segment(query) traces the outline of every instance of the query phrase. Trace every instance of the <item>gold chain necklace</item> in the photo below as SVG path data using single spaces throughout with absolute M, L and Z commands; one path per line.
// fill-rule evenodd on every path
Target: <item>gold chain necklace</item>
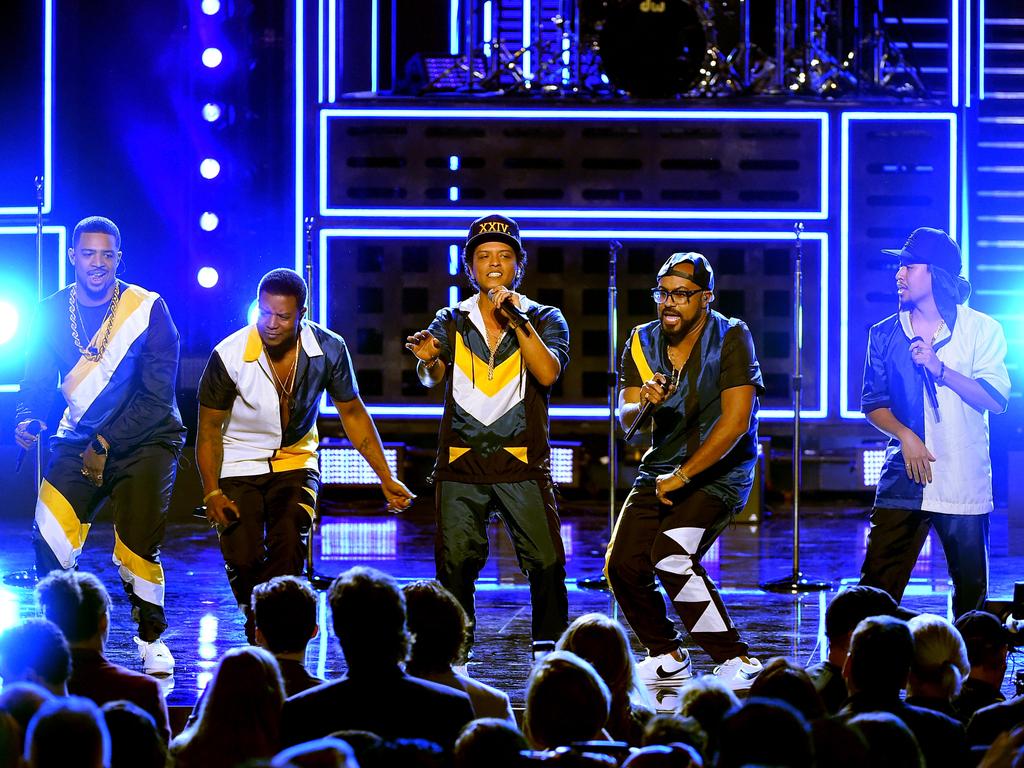
M 942 332 L 945 327 L 945 323 L 944 319 L 940 319 L 940 321 L 932 337 L 931 343 L 933 347 L 939 336 Z
M 69 314 L 71 331 L 74 343 L 81 356 L 91 362 L 96 362 L 102 357 L 108 345 L 119 301 L 120 293 L 119 282 L 115 279 L 114 290 L 106 319 L 106 326 L 102 342 L 98 348 L 93 346 L 87 348 L 82 346 L 78 331 L 77 317 L 78 313 L 77 296 L 77 284 L 72 284 L 69 294 Z M 83 331 L 86 331 L 83 317 Z
M 295 353 L 290 370 L 284 382 L 278 377 L 275 366 L 264 344 L 264 352 L 267 358 L 274 384 L 279 395 L 279 399 L 285 401 L 290 411 L 294 406 L 293 389 L 296 377 L 299 345 L 300 338 L 297 335 L 295 349 Z
M 488 380 L 493 380 L 494 371 L 495 365 L 496 353 L 508 329 L 503 329 L 492 347 L 491 344 L 491 333 L 489 327 L 488 329 L 485 324 L 486 338 L 490 352 L 487 377 Z

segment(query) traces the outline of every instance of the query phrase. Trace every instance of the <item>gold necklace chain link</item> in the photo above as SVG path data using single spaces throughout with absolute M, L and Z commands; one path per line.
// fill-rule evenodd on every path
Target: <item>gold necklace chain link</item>
M 72 337 L 75 345 L 81 356 L 91 362 L 96 362 L 102 357 L 109 343 L 120 296 L 120 290 L 119 281 L 115 280 L 114 290 L 105 322 L 106 326 L 102 342 L 99 347 L 83 347 L 79 338 L 77 319 L 78 314 L 77 293 L 77 284 L 72 284 L 69 294 L 69 314 Z M 82 317 L 83 330 L 87 330 Z

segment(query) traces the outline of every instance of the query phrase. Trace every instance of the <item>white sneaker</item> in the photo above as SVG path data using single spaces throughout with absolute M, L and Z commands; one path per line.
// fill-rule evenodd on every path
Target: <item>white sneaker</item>
M 654 656 L 649 656 L 637 665 L 640 678 L 647 685 L 672 685 L 693 677 L 692 666 L 689 652 L 683 648 L 679 648 L 678 652 L 682 658 L 678 659 L 671 653 Z
M 468 677 L 468 663 L 464 664 L 452 665 L 451 669 L 454 674 L 463 676 L 464 677 Z
M 761 673 L 763 666 L 757 658 L 748 657 L 746 662 L 742 657 L 735 657 L 714 668 L 713 674 L 734 691 L 744 691 L 750 688 L 755 678 Z
M 134 642 L 138 645 L 144 672 L 153 675 L 168 675 L 173 672 L 175 661 L 167 646 L 160 638 L 150 642 L 143 641 L 138 637 L 134 637 Z

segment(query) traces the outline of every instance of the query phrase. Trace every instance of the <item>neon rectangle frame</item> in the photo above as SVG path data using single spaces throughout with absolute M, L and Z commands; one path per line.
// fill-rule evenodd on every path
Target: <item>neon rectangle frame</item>
M 796 238 L 793 232 L 773 231 L 644 230 L 606 230 L 532 229 L 526 228 L 521 231 L 523 238 L 562 240 L 692 240 L 728 242 L 737 241 L 792 241 Z M 326 325 L 327 289 L 327 239 L 334 237 L 352 238 L 458 240 L 465 237 L 465 228 L 400 228 L 345 227 L 321 229 L 319 233 L 318 294 L 319 323 Z M 828 418 L 828 389 L 829 291 L 829 235 L 825 232 L 804 232 L 801 239 L 819 242 L 821 303 L 819 326 L 818 405 L 816 409 L 801 408 L 801 418 L 820 420 Z M 370 415 L 381 418 L 440 418 L 444 407 L 435 405 L 367 404 Z M 566 420 L 596 420 L 608 418 L 608 406 L 565 405 L 550 407 L 550 418 Z M 763 409 L 759 410 L 759 418 L 766 420 L 792 419 L 793 409 Z M 337 415 L 337 410 L 323 395 L 321 402 L 320 414 Z
M 959 194 L 958 134 L 956 113 L 946 112 L 937 113 L 909 112 L 862 112 L 853 111 L 842 113 L 840 130 L 841 152 L 840 166 L 841 180 L 840 215 L 840 278 L 841 282 L 840 301 L 840 418 L 848 420 L 862 420 L 866 417 L 860 410 L 851 410 L 848 395 L 849 355 L 849 277 L 850 162 L 851 158 L 850 123 L 855 122 L 888 122 L 947 121 L 949 126 L 949 163 L 951 178 L 949 193 L 949 220 L 948 231 L 953 239 L 957 238 L 957 217 Z
M 59 225 L 43 226 L 42 231 L 44 235 L 57 235 L 58 239 L 57 271 L 58 279 L 58 289 L 64 287 L 66 280 L 66 270 L 67 262 L 65 255 L 67 248 L 67 234 L 66 227 Z M 7 235 L 35 235 L 37 229 L 33 226 L 0 226 L 0 236 Z M 0 383 L 0 393 L 17 392 L 21 389 L 18 383 Z
M 43 83 L 43 190 L 43 199 L 42 214 L 51 213 L 53 184 L 53 14 L 54 0 L 44 0 Z M 34 215 L 37 211 L 35 204 L 30 206 L 0 206 L 0 215 Z
M 658 209 L 647 210 L 615 209 L 518 208 L 505 210 L 506 214 L 513 217 L 548 219 L 671 221 L 694 220 L 766 221 L 777 220 L 827 220 L 829 213 L 829 114 L 821 110 L 789 111 L 759 110 L 666 110 L 644 109 L 510 109 L 424 108 L 376 108 L 324 109 L 320 111 L 318 173 L 318 208 L 321 216 L 369 218 L 475 218 L 493 212 L 493 208 L 334 208 L 327 204 L 327 124 L 330 119 L 356 118 L 408 120 L 415 119 L 544 120 L 578 120 L 685 121 L 690 120 L 819 122 L 819 209 L 806 211 Z

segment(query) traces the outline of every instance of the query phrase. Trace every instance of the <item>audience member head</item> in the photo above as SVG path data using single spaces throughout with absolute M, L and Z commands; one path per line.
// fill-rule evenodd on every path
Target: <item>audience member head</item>
M 455 743 L 453 759 L 454 768 L 476 768 L 481 765 L 490 768 L 517 768 L 520 762 L 519 753 L 529 748 L 525 738 L 515 726 L 506 720 L 494 718 L 482 718 L 470 722 L 463 729 Z
M 963 639 L 952 624 L 944 618 L 931 614 L 922 614 L 909 620 L 908 624 L 913 638 L 914 651 L 908 683 L 908 694 L 951 701 L 960 691 L 962 681 L 970 672 L 967 650 Z
M 333 737 L 326 737 L 295 745 L 278 753 L 271 762 L 272 768 L 284 768 L 292 766 L 296 768 L 359 768 L 352 748 L 343 740 Z
M 547 655 L 535 664 L 528 680 L 523 728 L 526 739 L 534 749 L 548 749 L 597 738 L 601 732 L 608 717 L 610 704 L 610 691 L 591 664 L 571 652 L 556 651 Z
M 421 739 L 397 739 L 393 741 L 383 741 L 368 754 L 366 764 L 360 763 L 361 768 L 450 768 L 450 760 L 442 748 L 435 743 Z
M 824 717 L 810 723 L 812 741 L 816 764 L 822 768 L 864 768 L 868 765 L 867 760 L 868 749 L 863 737 L 846 723 L 834 718 Z
M 451 665 L 463 657 L 469 622 L 465 611 L 455 597 L 435 579 L 414 581 L 403 588 L 406 605 L 408 629 L 412 636 L 412 644 L 408 665 L 409 669 L 426 673 L 439 673 L 449 671 Z
M 21 727 L 11 714 L 0 710 L 0 768 L 19 768 L 22 764 L 21 758 L 23 753 L 22 732 Z
M 110 763 L 110 737 L 101 712 L 97 705 L 89 699 L 76 696 L 60 697 L 44 703 L 30 723 L 25 738 L 25 758 L 30 768 L 106 768 Z
M 651 718 L 646 725 L 642 741 L 642 746 L 681 743 L 688 744 L 696 749 L 701 756 L 707 756 L 707 736 L 700 724 L 695 718 L 672 714 L 659 714 Z
M 691 745 L 680 743 L 665 745 L 656 745 L 646 746 L 629 756 L 622 764 L 622 768 L 702 768 L 703 760 L 699 753 Z
M 395 580 L 390 576 L 373 568 L 358 566 L 348 570 L 335 579 L 330 588 L 328 598 L 332 610 L 333 626 L 348 666 L 350 675 L 361 673 L 367 665 L 373 667 L 396 665 L 406 660 L 410 643 L 410 637 L 406 627 L 406 614 L 405 599 Z
M 811 768 L 814 763 L 811 738 L 808 723 L 798 711 L 787 703 L 775 700 L 749 698 L 742 706 L 731 711 L 723 718 L 716 767 L 721 768 L 738 768 L 749 765 L 782 766 L 789 768 Z
M 216 666 L 204 697 L 197 721 L 172 743 L 172 751 L 202 758 L 210 765 L 233 765 L 247 759 L 273 756 L 279 748 L 280 719 L 284 698 L 283 682 L 276 659 L 266 650 L 251 646 L 228 650 Z
M 58 697 L 66 694 L 66 684 L 71 672 L 71 659 L 68 644 L 59 628 L 47 619 L 33 618 L 9 628 L 0 635 L 0 674 L 6 683 L 15 682 L 31 682 L 42 686 Z
M 694 718 L 705 732 L 707 739 L 705 754 L 712 755 L 717 748 L 722 720 L 728 712 L 739 705 L 739 700 L 734 692 L 718 678 L 712 675 L 706 675 L 690 680 L 680 691 L 679 715 Z
M 166 743 L 159 732 L 154 717 L 129 701 L 112 701 L 103 705 L 101 709 L 111 742 L 110 768 L 164 768 L 168 755 Z
M 755 679 L 749 691 L 749 696 L 784 701 L 799 711 L 809 721 L 825 716 L 825 709 L 821 697 L 806 671 L 786 658 L 777 657 L 770 660 L 764 665 L 763 670 Z
M 885 591 L 875 587 L 860 585 L 855 585 L 846 588 L 837 594 L 827 606 L 825 620 L 825 631 L 829 646 L 830 661 L 841 667 L 849 648 L 851 635 L 861 621 L 874 616 L 897 616 L 899 609 L 895 600 Z
M 589 613 L 579 617 L 572 622 L 557 642 L 557 649 L 570 651 L 591 664 L 608 687 L 611 694 L 613 711 L 626 707 L 631 700 L 653 707 L 648 691 L 640 680 L 625 630 L 619 622 L 601 613 Z
M 876 768 L 925 768 L 925 763 L 918 741 L 907 725 L 896 715 L 886 712 L 869 712 L 855 715 L 848 722 L 849 726 L 861 735 L 867 747 L 868 754 L 866 764 Z
M 361 768 L 370 768 L 365 760 L 365 756 L 381 746 L 384 740 L 377 734 L 362 730 L 342 730 L 329 734 L 347 743 L 354 753 L 357 762 Z
M 887 697 L 897 696 L 906 685 L 913 656 L 913 639 L 909 628 L 904 621 L 889 616 L 877 616 L 863 620 L 855 630 L 851 639 L 849 655 L 844 666 L 843 672 L 850 694 L 862 693 Z
M 266 582 L 256 585 L 251 595 L 251 609 L 255 625 L 255 638 L 258 645 L 276 655 L 304 653 L 308 643 L 318 632 L 316 595 L 308 584 L 297 577 L 288 575 L 275 577 Z
M 71 646 L 88 645 L 102 650 L 108 633 L 111 601 L 107 590 L 96 576 L 89 572 L 69 570 L 55 570 L 39 582 L 36 587 L 37 599 L 46 617 L 60 628 Z
M 995 615 L 984 611 L 969 611 L 958 618 L 954 625 L 964 640 L 971 668 L 970 677 L 987 682 L 996 687 L 1001 687 L 1007 668 L 1007 658 L 1011 643 L 1010 633 Z
M 11 715 L 19 726 L 19 738 L 22 745 L 19 750 L 19 756 L 22 752 L 24 736 L 32 719 L 44 703 L 54 698 L 54 694 L 47 689 L 39 685 L 27 682 L 17 682 L 8 684 L 5 680 L 3 688 L 0 692 L 0 710 Z

